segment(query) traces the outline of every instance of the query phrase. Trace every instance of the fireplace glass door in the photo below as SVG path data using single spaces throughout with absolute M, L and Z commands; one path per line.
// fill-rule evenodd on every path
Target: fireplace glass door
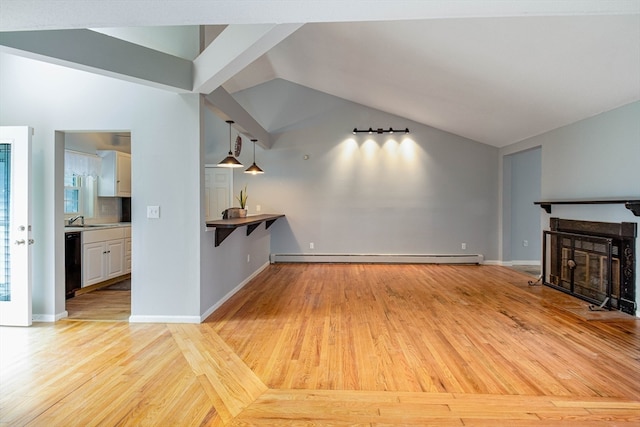
M 617 307 L 620 289 L 620 269 L 619 246 L 615 244 L 614 240 L 609 238 L 562 232 L 544 231 L 544 255 L 543 276 L 546 284 L 577 296 L 587 301 L 610 308 Z

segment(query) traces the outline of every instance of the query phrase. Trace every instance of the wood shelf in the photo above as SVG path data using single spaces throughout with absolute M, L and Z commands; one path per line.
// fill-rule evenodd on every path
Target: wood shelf
M 261 223 L 265 222 L 267 230 L 277 219 L 286 216 L 283 214 L 261 214 L 259 215 L 254 215 L 243 218 L 236 218 L 208 221 L 206 223 L 206 228 L 215 228 L 215 247 L 217 247 L 237 228 L 247 226 L 247 231 L 246 235 L 249 236 Z
M 560 200 L 547 200 L 534 202 L 534 204 L 538 205 L 548 213 L 551 214 L 551 205 L 574 205 L 597 204 L 624 204 L 626 208 L 630 210 L 635 216 L 640 216 L 640 198 L 602 198 L 600 199 L 590 199 Z

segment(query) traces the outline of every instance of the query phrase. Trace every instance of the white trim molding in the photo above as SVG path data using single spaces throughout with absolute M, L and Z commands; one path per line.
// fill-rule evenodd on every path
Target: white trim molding
M 129 318 L 129 323 L 183 323 L 196 324 L 200 323 L 200 316 L 182 316 L 160 315 L 131 315 Z
M 270 259 L 272 263 L 284 262 L 321 263 L 366 263 L 413 264 L 482 264 L 484 259 L 483 255 L 479 254 L 460 255 L 458 254 L 373 254 L 271 254 Z
M 37 322 L 57 322 L 57 321 L 62 319 L 68 317 L 68 313 L 69 312 L 65 311 L 64 312 L 55 314 L 56 315 L 40 314 L 32 314 L 32 321 Z

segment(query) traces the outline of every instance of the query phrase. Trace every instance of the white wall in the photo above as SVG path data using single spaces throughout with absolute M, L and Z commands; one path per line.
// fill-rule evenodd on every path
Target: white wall
M 250 211 L 259 203 L 263 212 L 284 213 L 287 220 L 279 220 L 272 226 L 271 253 L 394 254 L 483 254 L 487 260 L 497 259 L 498 149 L 488 146 L 281 80 L 275 80 L 233 95 L 269 132 L 276 132 L 272 150 L 257 150 L 257 164 L 267 172 L 255 177 L 235 171 L 234 180 L 236 189 L 248 185 Z M 410 135 L 351 135 L 352 128 L 385 127 L 410 128 Z M 247 167 L 252 161 L 252 152 L 248 148 L 239 158 Z M 467 243 L 467 251 L 461 249 L 461 242 Z M 312 251 L 308 246 L 311 242 L 316 246 Z
M 133 269 L 132 316 L 139 319 L 152 319 L 157 316 L 191 320 L 199 318 L 201 174 L 200 95 L 181 95 L 6 54 L 0 54 L 0 125 L 30 125 L 36 130 L 33 141 L 34 181 L 34 274 L 33 311 L 38 319 L 53 320 L 64 315 L 64 255 L 61 187 L 63 138 L 56 138 L 56 131 L 91 131 L 130 130 L 132 135 L 132 177 Z M 161 219 L 146 220 L 146 205 L 160 205 Z

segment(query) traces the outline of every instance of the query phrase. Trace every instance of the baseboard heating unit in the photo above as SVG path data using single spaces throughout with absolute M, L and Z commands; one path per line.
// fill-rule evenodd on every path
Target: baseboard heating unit
M 303 263 L 382 263 L 399 264 L 403 263 L 410 264 L 480 264 L 485 260 L 482 254 L 448 255 L 436 255 L 418 254 L 414 255 L 378 254 L 271 254 L 270 259 L 271 263 L 294 263 L 298 262 Z

